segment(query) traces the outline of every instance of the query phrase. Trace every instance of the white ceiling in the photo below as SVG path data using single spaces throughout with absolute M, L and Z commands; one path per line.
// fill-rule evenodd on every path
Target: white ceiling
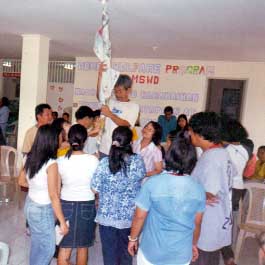
M 113 57 L 193 59 L 216 60 L 265 61 L 265 0 L 108 0 L 110 12 L 110 30 L 112 45 Z M 77 56 L 93 56 L 93 45 L 95 33 L 101 21 L 101 5 L 99 0 L 0 0 L 0 58 L 21 58 L 22 39 L 20 34 L 42 34 L 47 36 L 51 39 L 50 50 L 50 59 L 72 59 Z M 157 49 L 153 49 L 155 45 Z

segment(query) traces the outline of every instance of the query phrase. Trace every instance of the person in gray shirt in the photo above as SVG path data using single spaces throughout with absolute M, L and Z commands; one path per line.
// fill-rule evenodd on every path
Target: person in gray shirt
M 215 112 L 201 112 L 193 115 L 190 120 L 189 125 L 189 130 L 193 145 L 202 148 L 203 152 L 196 165 L 191 175 L 195 180 L 202 184 L 206 192 L 207 205 L 202 222 L 200 237 L 198 241 L 199 257 L 197 261 L 191 264 L 196 265 L 219 265 L 220 252 L 223 247 L 231 245 L 232 225 L 232 207 L 231 202 L 232 178 L 236 173 L 227 151 L 221 144 L 221 119 Z

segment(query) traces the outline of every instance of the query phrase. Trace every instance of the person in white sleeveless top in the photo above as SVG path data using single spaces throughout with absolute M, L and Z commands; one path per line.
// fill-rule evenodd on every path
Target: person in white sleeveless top
M 55 222 L 54 213 L 60 224 L 60 228 L 63 235 L 67 234 L 68 230 L 62 210 L 59 198 L 59 190 L 58 169 L 56 160 L 56 156 L 58 145 L 58 134 L 49 124 L 39 127 L 32 147 L 25 160 L 25 164 L 20 174 L 18 181 L 20 186 L 28 187 L 29 191 L 24 210 L 26 218 L 28 222 L 31 234 L 30 265 L 49 265 L 55 250 L 55 230 L 54 228 Z
M 97 167 L 99 162 L 96 156 L 88 154 L 83 151 L 84 145 L 87 139 L 87 131 L 85 127 L 79 124 L 75 124 L 69 129 L 68 138 L 70 144 L 70 148 L 68 152 L 65 156 L 58 159 L 58 165 L 62 183 L 61 196 L 61 200 L 64 216 L 69 222 L 69 232 L 63 239 L 61 243 L 58 258 L 58 265 L 68 265 L 73 247 L 77 249 L 76 264 L 87 264 L 88 256 L 88 247 L 90 247 L 94 244 L 95 234 L 95 224 L 94 220 L 96 215 L 95 200 L 95 196 L 90 187 L 91 179 Z

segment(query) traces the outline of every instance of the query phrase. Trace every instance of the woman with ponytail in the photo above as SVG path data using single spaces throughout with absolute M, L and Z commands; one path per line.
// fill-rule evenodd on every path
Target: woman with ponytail
M 69 221 L 69 231 L 68 235 L 64 237 L 61 243 L 58 258 L 58 265 L 68 265 L 73 247 L 77 248 L 76 263 L 80 265 L 87 264 L 88 256 L 88 247 L 93 245 L 95 237 L 95 224 L 94 219 L 96 214 L 95 203 L 95 196 L 90 187 L 91 179 L 98 165 L 98 159 L 94 156 L 83 152 L 84 144 L 87 138 L 87 132 L 86 128 L 79 124 L 76 124 L 71 127 L 68 134 L 68 138 L 70 146 L 69 150 L 65 156 L 58 159 L 58 165 L 62 183 L 61 196 L 61 203 L 65 219 Z
M 136 196 L 140 190 L 141 185 L 141 181 L 146 174 L 145 169 L 144 162 L 140 155 L 134 154 L 131 146 L 132 136 L 132 132 L 128 127 L 120 126 L 113 131 L 112 138 L 112 143 L 109 156 L 102 159 L 92 179 L 91 186 L 94 191 L 99 194 L 99 205 L 95 222 L 99 223 L 99 230 L 101 239 L 103 255 L 104 265 L 115 264 L 124 264 L 128 265 L 132 264 L 132 258 L 127 251 L 128 239 L 130 232 L 131 223 L 135 208 L 135 200 Z

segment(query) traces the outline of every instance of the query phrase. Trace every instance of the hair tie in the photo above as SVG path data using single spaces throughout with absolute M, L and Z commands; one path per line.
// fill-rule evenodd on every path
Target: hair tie
M 118 147 L 120 147 L 120 143 L 119 142 L 115 140 L 115 141 L 112 142 L 112 145 Z
M 70 145 L 74 146 L 78 146 L 80 145 L 76 142 L 75 142 Z

